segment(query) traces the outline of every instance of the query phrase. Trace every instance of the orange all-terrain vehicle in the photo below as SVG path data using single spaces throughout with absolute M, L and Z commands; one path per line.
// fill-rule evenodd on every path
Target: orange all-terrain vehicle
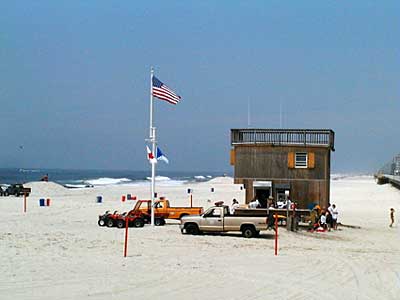
M 119 213 L 115 210 L 113 214 L 108 211 L 106 211 L 103 215 L 99 215 L 98 225 L 101 226 L 124 228 L 126 224 L 126 220 L 128 220 L 128 225 L 135 227 L 143 227 L 145 223 L 150 223 L 151 215 L 151 200 L 138 200 L 134 208 L 130 212 Z M 155 226 L 161 226 L 165 224 L 165 219 L 167 216 L 167 214 L 160 212 L 155 212 Z

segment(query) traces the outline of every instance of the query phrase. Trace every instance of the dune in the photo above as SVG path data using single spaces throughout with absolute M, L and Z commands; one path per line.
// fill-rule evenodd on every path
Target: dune
M 53 182 L 50 182 L 39 181 L 35 182 L 29 182 L 23 185 L 27 187 L 31 188 L 32 191 L 31 196 L 52 195 L 62 194 L 66 193 L 67 188 L 57 183 Z

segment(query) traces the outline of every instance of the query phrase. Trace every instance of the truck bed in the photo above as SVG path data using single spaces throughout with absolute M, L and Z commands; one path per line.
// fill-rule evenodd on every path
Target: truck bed
M 270 212 L 276 213 L 279 215 L 285 215 L 285 217 L 288 211 L 290 215 L 293 213 L 293 210 L 281 209 L 270 209 L 258 208 L 254 209 L 244 208 L 237 208 L 239 209 L 235 209 L 233 216 L 257 216 L 259 217 L 268 216 Z M 307 209 L 296 209 L 295 211 L 296 215 L 309 215 L 311 211 Z
M 182 207 L 172 206 L 171 208 L 171 206 L 167 208 L 171 209 L 175 209 L 190 210 L 194 209 L 196 210 L 200 210 L 203 208 L 201 207 Z

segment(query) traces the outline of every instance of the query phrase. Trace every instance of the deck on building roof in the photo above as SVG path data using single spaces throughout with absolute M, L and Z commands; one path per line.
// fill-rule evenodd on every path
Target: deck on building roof
M 334 131 L 330 129 L 231 129 L 231 145 L 250 144 L 265 144 L 289 146 L 318 146 L 327 147 L 334 151 Z

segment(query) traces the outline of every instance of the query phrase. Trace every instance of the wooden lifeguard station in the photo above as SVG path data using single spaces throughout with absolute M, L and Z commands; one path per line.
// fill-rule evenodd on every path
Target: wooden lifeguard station
M 327 207 L 330 193 L 330 167 L 331 151 L 334 151 L 334 132 L 330 129 L 231 129 L 231 163 L 234 167 L 234 183 L 243 184 L 246 190 L 246 203 L 249 203 L 256 196 L 263 206 L 267 206 L 267 200 L 271 195 L 275 201 L 283 201 L 290 197 L 291 201 L 297 202 L 299 208 L 309 208 L 316 203 L 323 207 Z

